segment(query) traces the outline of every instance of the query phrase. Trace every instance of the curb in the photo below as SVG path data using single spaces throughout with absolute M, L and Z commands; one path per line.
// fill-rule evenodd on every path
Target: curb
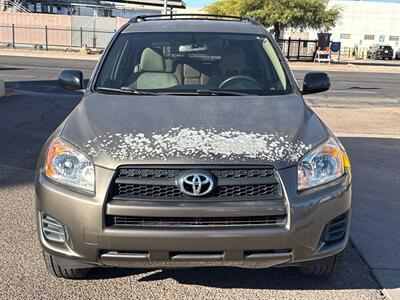
M 42 52 L 26 52 L 20 51 L 22 52 L 17 51 L 13 52 L 14 51 L 9 51 L 5 52 L 0 50 L 0 56 L 6 56 L 21 57 L 32 58 L 53 59 L 60 59 L 79 60 L 98 61 L 100 58 L 100 54 L 98 57 L 97 55 L 89 56 L 91 55 L 83 56 L 79 54 L 75 55 L 74 54 L 66 55 L 62 55 L 65 53 L 52 52 L 48 53 Z
M 359 133 L 336 133 L 335 131 L 335 135 L 340 138 L 354 137 L 367 138 L 385 138 L 396 139 L 400 139 L 400 135 L 395 135 L 387 134 L 389 135 L 381 134 L 377 134 Z

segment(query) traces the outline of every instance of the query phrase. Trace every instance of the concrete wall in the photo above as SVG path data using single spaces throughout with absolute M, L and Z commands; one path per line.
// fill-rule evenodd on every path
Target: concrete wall
M 116 20 L 116 27 L 119 28 L 127 22 L 128 22 L 128 20 L 123 18 L 117 17 Z
M 82 44 L 86 45 L 90 47 L 97 47 L 104 48 L 112 36 L 117 27 L 117 23 L 115 18 L 98 17 L 72 16 L 71 18 L 72 38 L 72 44 L 78 46 Z
M 47 33 L 48 42 L 50 48 L 55 46 L 60 48 L 75 47 L 80 47 L 81 43 L 91 47 L 95 47 L 104 48 L 116 29 L 123 25 L 127 20 L 120 18 L 73 16 L 27 13 L 0 12 L 0 43 L 5 44 L 12 43 L 12 23 L 15 27 L 15 42 L 17 47 L 25 45 L 30 46 L 39 44 L 44 46 L 46 42 L 46 34 L 45 25 L 48 28 Z M 96 34 L 92 33 L 95 28 Z M 82 27 L 82 34 L 80 29 Z
M 71 45 L 71 33 L 68 31 L 71 27 L 70 16 L 64 16 L 41 14 L 22 13 L 0 12 L 0 42 L 12 42 L 12 32 L 11 25 L 15 24 L 15 38 L 16 44 L 45 44 L 45 26 L 48 25 L 48 43 L 56 45 Z M 56 29 L 65 29 L 63 30 L 54 30 Z M 28 27 L 32 28 L 34 29 L 29 29 Z

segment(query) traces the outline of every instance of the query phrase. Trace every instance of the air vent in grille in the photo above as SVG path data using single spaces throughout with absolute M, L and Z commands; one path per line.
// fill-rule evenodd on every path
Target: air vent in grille
M 108 226 L 131 227 L 206 227 L 241 226 L 283 226 L 286 221 L 286 215 L 266 216 L 235 217 L 198 217 L 194 218 L 188 217 L 142 217 L 120 216 L 112 216 L 108 215 L 106 221 Z
M 118 171 L 118 177 L 145 178 L 174 178 L 180 175 L 183 169 L 174 169 L 152 168 L 128 168 L 120 168 Z M 238 168 L 236 169 L 233 168 L 229 169 L 213 169 L 209 171 L 218 178 L 259 178 L 275 176 L 272 168 Z
M 145 178 L 153 179 L 162 178 L 175 178 L 180 173 L 179 170 L 173 169 L 169 169 L 139 168 L 120 168 L 118 171 L 118 177 Z
M 120 195 L 146 197 L 181 197 L 181 193 L 179 188 L 175 186 L 168 186 L 146 185 L 122 184 L 118 184 L 118 194 Z
M 264 169 L 228 169 L 216 170 L 212 170 L 212 172 L 216 177 L 221 178 L 260 178 L 273 176 L 273 169 L 271 168 L 266 168 L 268 169 L 262 168 Z
M 201 197 L 201 201 L 214 200 L 227 200 L 233 198 L 237 200 L 253 200 L 282 199 L 282 189 L 272 167 L 248 167 L 226 168 L 210 167 L 212 168 L 201 167 L 201 170 L 205 170 L 215 177 L 216 183 L 214 189 L 210 194 Z M 124 167 L 117 170 L 113 185 L 111 198 L 117 200 L 166 200 L 170 201 L 177 200 L 193 200 L 193 198 L 181 192 L 177 184 L 179 180 L 181 173 L 192 169 L 176 168 L 146 168 Z
M 124 184 L 118 184 L 118 194 L 121 196 L 148 197 L 178 198 L 188 197 L 181 193 L 179 188 L 175 186 L 142 185 Z M 229 186 L 225 186 L 217 187 L 210 195 L 210 197 L 215 197 L 219 198 L 232 197 L 260 196 L 276 194 L 278 193 L 278 186 L 270 184 L 272 185 L 247 185 Z

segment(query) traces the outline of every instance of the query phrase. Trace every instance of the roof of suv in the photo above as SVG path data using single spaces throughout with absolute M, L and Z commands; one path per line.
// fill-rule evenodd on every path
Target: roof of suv
M 147 20 L 140 22 L 130 22 L 128 26 L 122 31 L 124 32 L 203 32 L 226 33 L 253 34 L 257 35 L 266 33 L 262 27 L 256 24 L 246 21 L 234 21 L 210 19 L 172 19 L 168 20 L 164 19 L 158 19 L 156 20 Z

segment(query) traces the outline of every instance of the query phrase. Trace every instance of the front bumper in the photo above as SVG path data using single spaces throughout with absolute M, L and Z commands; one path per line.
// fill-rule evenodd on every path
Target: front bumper
M 222 228 L 148 228 L 132 229 L 107 227 L 105 223 L 106 201 L 108 187 L 114 175 L 114 171 L 96 167 L 96 197 L 86 196 L 64 188 L 47 179 L 43 174 L 38 174 L 36 182 L 36 204 L 38 219 L 39 239 L 44 250 L 60 258 L 97 266 L 140 267 L 235 266 L 256 268 L 280 265 L 295 265 L 302 262 L 327 257 L 341 252 L 349 240 L 350 216 L 349 212 L 345 237 L 339 242 L 332 244 L 326 244 L 321 241 L 324 229 L 331 220 L 351 210 L 351 174 L 347 173 L 339 179 L 327 185 L 298 193 L 296 189 L 296 168 L 289 168 L 279 171 L 285 190 L 287 217 L 287 226 L 276 228 L 269 228 L 261 226 Z M 133 214 L 138 211 L 144 216 L 168 216 L 175 217 L 179 214 L 195 214 L 200 217 L 214 216 L 220 214 L 232 216 L 261 215 L 270 209 L 266 200 L 252 206 L 227 203 L 226 206 L 206 204 L 200 207 L 186 207 L 183 212 L 181 206 L 155 207 L 151 206 L 131 207 L 127 212 Z M 43 236 L 40 219 L 42 213 L 54 218 L 66 226 L 68 233 L 67 243 L 56 243 L 47 241 Z
M 383 59 L 388 58 L 393 58 L 393 53 L 388 52 L 390 53 L 379 52 L 381 53 L 378 53 L 378 57 Z

